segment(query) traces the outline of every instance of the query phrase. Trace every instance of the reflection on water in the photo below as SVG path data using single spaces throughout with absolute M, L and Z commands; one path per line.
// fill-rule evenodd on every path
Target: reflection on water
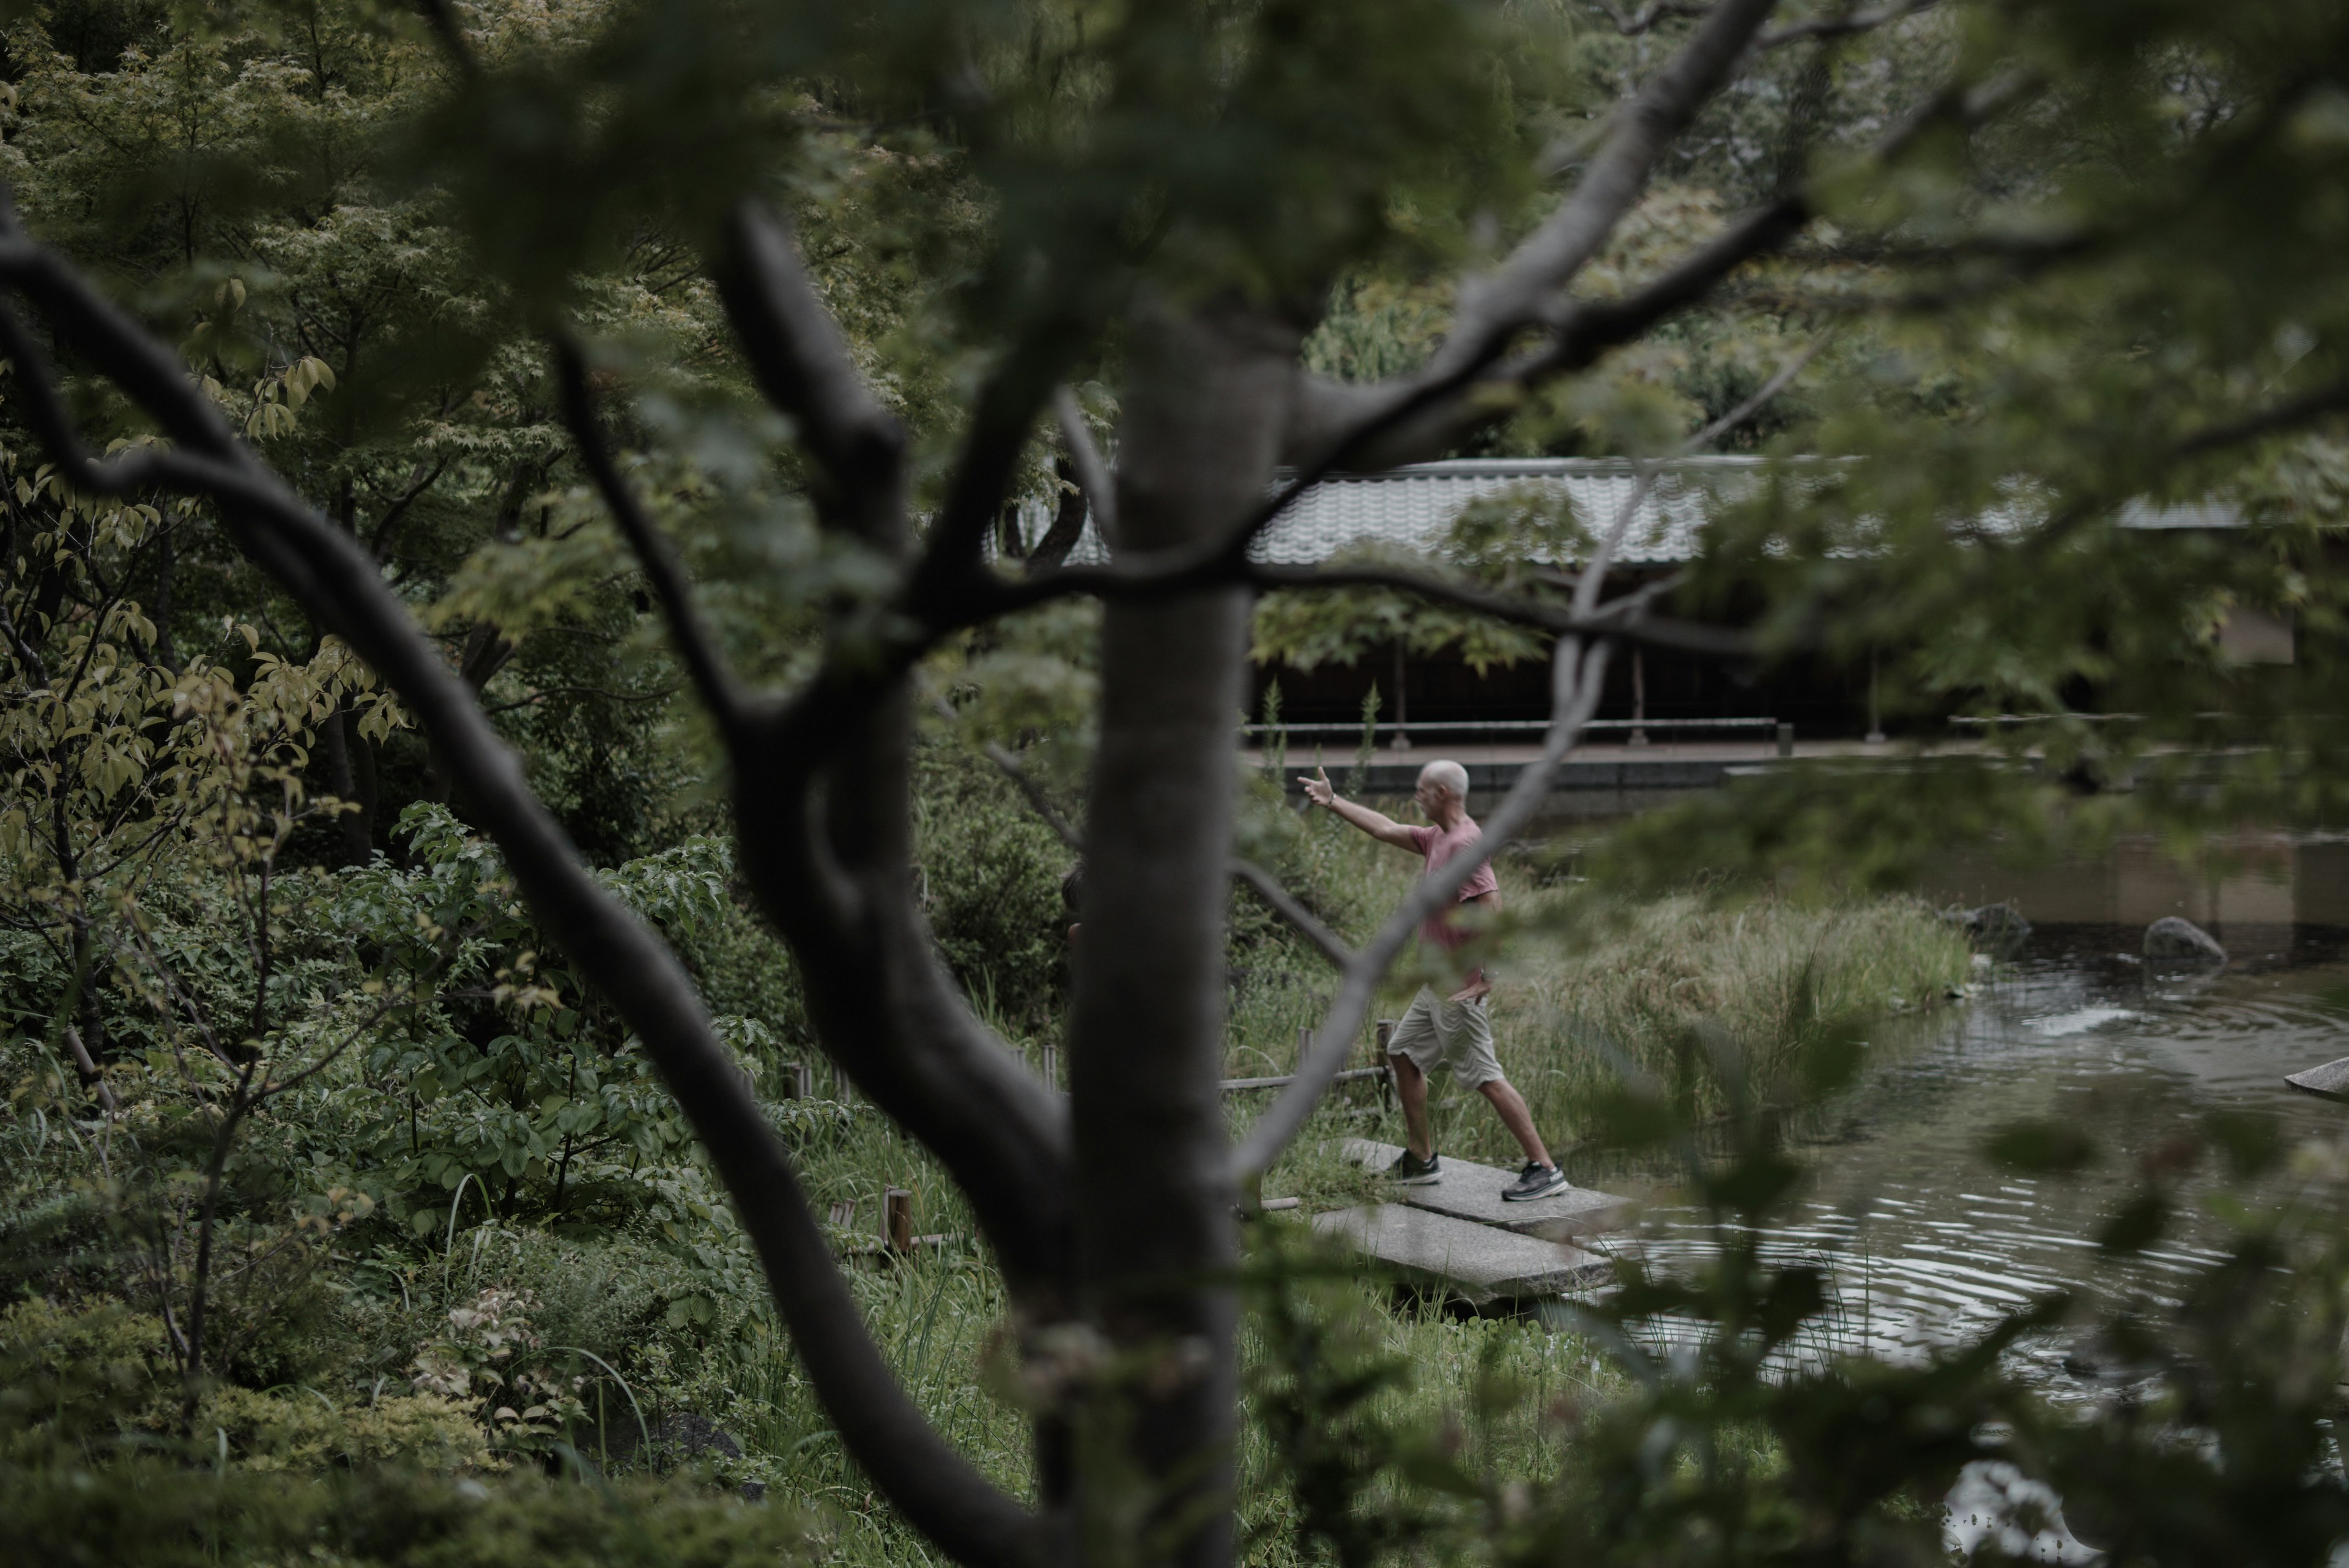
M 2349 1015 L 2323 999 L 2349 981 L 2349 919 L 2320 924 L 2260 921 L 2266 945 L 2245 952 L 2243 922 L 2211 921 L 2241 956 L 2224 972 L 2193 978 L 2150 972 L 2137 954 L 2144 919 L 2178 909 L 2127 905 L 2128 924 L 2042 924 L 2021 953 L 1995 973 L 1973 1005 L 1885 1052 L 1855 1089 L 1818 1113 L 1800 1136 L 1813 1174 L 1800 1203 L 1763 1238 L 1772 1257 L 1829 1264 L 1842 1313 L 1817 1349 L 1912 1357 L 1926 1346 L 1974 1334 L 2046 1291 L 2079 1289 L 2099 1303 L 2172 1301 L 2189 1274 L 2217 1259 L 2223 1233 L 2195 1200 L 2215 1178 L 2203 1170 L 2184 1183 L 2181 1222 L 2164 1244 L 2126 1261 L 2102 1259 L 2091 1238 L 2135 1187 L 2138 1158 L 2223 1106 L 2273 1113 L 2295 1138 L 2349 1129 L 2349 1106 L 2302 1096 L 2282 1085 L 2283 1075 L 2349 1054 Z M 1613 1240 L 1666 1271 L 1695 1262 L 1714 1245 L 1702 1216 L 1674 1193 L 1669 1173 L 1591 1166 L 1575 1179 L 1643 1197 L 1650 1206 L 1640 1231 Z M 2022 1118 L 2049 1118 L 2090 1130 L 2106 1156 L 2081 1177 L 2031 1179 L 1992 1168 L 1978 1152 L 1993 1130 Z M 2088 1389 L 2061 1366 L 2074 1333 L 2023 1346 L 2024 1368 L 2057 1397 Z M 2286 898 L 2321 902 L 2314 890 L 2284 886 Z M 2109 877 L 2102 893 L 2150 881 Z

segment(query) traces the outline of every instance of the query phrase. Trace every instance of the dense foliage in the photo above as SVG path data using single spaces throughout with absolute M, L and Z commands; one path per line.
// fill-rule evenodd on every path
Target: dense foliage
M 2178 1303 L 2094 1326 L 2142 1373 L 2127 1397 L 2084 1415 L 2048 1409 L 2010 1375 L 2012 1340 L 2071 1305 L 2040 1303 L 1983 1339 L 1909 1366 L 1842 1355 L 1818 1271 L 1763 1259 L 1749 1239 L 1801 1177 L 1784 1118 L 1859 1060 L 1863 1023 L 1960 979 L 1958 940 L 1923 910 L 1857 901 L 1757 917 L 1751 945 L 1705 899 L 1899 887 L 1922 849 L 1988 837 L 2024 856 L 2155 831 L 2186 853 L 2215 825 L 2338 821 L 2349 24 L 2329 0 L 1786 6 L 1647 173 L 1570 291 L 1491 345 L 1424 452 L 1392 428 L 1340 455 L 1666 454 L 1704 441 L 1784 461 L 1723 509 L 1701 556 L 1660 602 L 1748 634 L 1730 657 L 1879 671 L 1885 704 L 1919 723 L 1982 720 L 1982 744 L 1782 774 L 1632 825 L 1583 866 L 1597 888 L 1525 899 L 1493 941 L 1540 953 L 1515 1005 L 1555 1081 L 1544 1116 L 1682 1160 L 1723 1240 L 1702 1277 L 1628 1278 L 1565 1334 L 1408 1311 L 1277 1222 L 1251 1227 L 1242 1428 L 1247 1550 L 1258 1561 L 1903 1563 L 1939 1560 L 1941 1500 L 1961 1472 L 2010 1478 L 2013 1525 L 1981 1554 L 2023 1550 L 2038 1522 L 2030 1482 L 2117 1563 L 2318 1562 L 2349 1529 L 2331 1424 L 2342 1369 L 2338 1159 L 2237 1117 L 2166 1150 L 2093 1239 L 2125 1256 L 2158 1243 L 2187 1169 L 2202 1160 L 2244 1180 L 2295 1173 L 2302 1196 L 2231 1211 L 2232 1248 Z M 176 350 L 203 405 L 402 605 L 519 758 L 593 886 L 681 961 L 724 1059 L 790 1156 L 844 1287 L 920 1414 L 1020 1499 L 1084 1477 L 1084 1561 L 1156 1562 L 1204 1515 L 1180 1497 L 1213 1456 L 1128 1474 L 1128 1408 L 1181 1384 L 1182 1355 L 1112 1345 L 1008 1283 L 948 1167 L 850 1087 L 843 1032 L 898 998 L 810 999 L 838 978 L 787 951 L 746 884 L 746 821 L 819 815 L 805 797 L 737 800 L 726 719 L 690 696 L 693 633 L 748 684 L 855 691 L 912 616 L 900 546 L 842 524 L 840 477 L 747 354 L 712 256 L 746 199 L 786 219 L 846 363 L 900 424 L 907 510 L 936 534 L 983 491 L 980 577 L 1030 587 L 1057 564 L 1042 524 L 1077 518 L 1096 433 L 1121 430 L 1156 311 L 1229 309 L 1365 397 L 1440 367 L 1563 185 L 1596 184 L 1623 104 L 1734 7 L 1387 0 L 1183 7 L 367 3 L 21 6 L 0 33 L 0 159 L 14 269 L 37 239 Z M 185 452 L 96 343 L 16 325 L 0 388 L 0 1549 L 29 1561 L 730 1563 L 755 1552 L 930 1561 L 846 1456 L 709 1149 L 602 974 L 562 952 L 412 707 L 331 628 L 219 492 L 141 484 L 109 493 L 60 457 L 69 417 L 119 462 Z M 1103 611 L 1040 595 L 925 636 L 879 709 L 907 727 L 911 823 L 896 891 L 971 1013 L 1039 1067 L 1072 1041 L 1063 883 L 1102 785 Z M 1268 592 L 1254 608 L 1257 652 L 1303 662 L 1457 647 L 1474 664 L 1538 658 L 1613 521 L 1504 499 L 1464 516 L 1440 558 L 1353 563 L 1387 580 Z M 1286 1068 L 1328 982 L 1285 922 L 1249 901 L 1230 914 L 1228 1058 Z M 1363 941 L 1392 898 L 1259 783 L 1237 846 L 1343 938 Z M 1277 1170 L 1313 1198 L 1361 1196 L 1319 1135 L 1379 1125 L 1369 1104 L 1332 1104 Z M 2054 1180 L 2098 1156 L 2080 1129 L 2027 1127 L 1992 1152 Z M 885 1267 L 874 1244 L 892 1191 L 910 1192 L 923 1240 Z M 2251 663 L 2230 628 L 2282 626 L 2296 656 Z

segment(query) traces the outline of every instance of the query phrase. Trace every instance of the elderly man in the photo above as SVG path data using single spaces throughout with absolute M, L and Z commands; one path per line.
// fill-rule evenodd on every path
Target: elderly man
M 1423 985 L 1390 1041 L 1390 1064 L 1405 1116 L 1408 1143 L 1387 1174 L 1400 1183 L 1431 1184 L 1442 1175 L 1426 1114 L 1427 1075 L 1439 1063 L 1449 1063 L 1456 1080 L 1483 1093 L 1527 1156 L 1522 1173 L 1501 1195 L 1511 1201 L 1541 1198 L 1568 1185 L 1536 1131 L 1526 1104 L 1505 1077 L 1495 1055 L 1486 1004 L 1489 984 L 1481 968 L 1465 976 L 1462 988 L 1442 1000 Z M 1481 842 L 1481 830 L 1466 811 L 1467 773 L 1457 762 L 1438 759 L 1422 768 L 1414 798 L 1430 826 L 1409 826 L 1337 794 L 1323 771 L 1299 781 L 1308 798 L 1379 841 L 1420 854 L 1429 877 Z M 1497 882 L 1487 861 L 1461 887 L 1454 908 L 1440 911 L 1421 926 L 1421 942 L 1449 953 L 1469 939 L 1454 919 L 1458 906 L 1474 903 L 1498 908 Z

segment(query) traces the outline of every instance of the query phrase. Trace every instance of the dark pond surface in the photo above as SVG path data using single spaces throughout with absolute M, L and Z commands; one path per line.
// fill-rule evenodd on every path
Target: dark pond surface
M 1945 889 L 1962 902 L 2012 895 L 2039 925 L 2021 950 L 1992 973 L 1970 1005 L 1886 1033 L 1859 1085 L 1797 1129 L 1799 1147 L 1813 1174 L 1797 1205 L 1762 1238 L 1771 1256 L 1820 1262 L 1832 1270 L 1840 1312 L 1816 1348 L 1906 1357 L 1975 1333 L 2044 1292 L 2067 1287 L 2106 1303 L 2173 1301 L 2184 1280 L 2218 1257 L 2225 1228 L 2201 1203 L 2220 1179 L 2207 1166 L 2183 1183 L 2182 1220 L 2163 1243 L 2124 1262 L 2101 1256 L 2092 1237 L 2137 1186 L 2139 1158 L 2198 1127 L 2215 1107 L 2251 1108 L 2278 1117 L 2292 1140 L 2333 1140 L 2349 1128 L 2349 1106 L 2305 1096 L 2284 1085 L 2283 1075 L 2349 1054 L 2349 845 L 2268 845 L 2257 871 L 2189 880 L 2155 862 L 2050 869 L 2032 890 L 1982 874 Z M 1649 1207 L 1640 1230 L 1612 1241 L 1667 1270 L 1700 1260 L 1717 1245 L 1703 1216 L 1676 1192 L 1671 1172 L 1590 1167 L 1576 1179 L 1642 1198 Z M 2022 1118 L 2054 1118 L 2085 1128 L 2106 1152 L 2088 1172 L 2059 1180 L 2024 1178 L 1993 1168 L 1980 1152 L 1992 1132 Z M 2230 947 L 2234 961 L 2215 975 L 2151 970 L 2139 956 L 2144 922 L 2170 912 L 2199 919 Z M 2090 1396 L 2095 1386 L 2063 1368 L 2077 1330 L 2023 1346 L 2022 1368 L 2054 1397 Z M 2255 1197 L 2280 1199 L 2302 1177 L 2283 1175 Z

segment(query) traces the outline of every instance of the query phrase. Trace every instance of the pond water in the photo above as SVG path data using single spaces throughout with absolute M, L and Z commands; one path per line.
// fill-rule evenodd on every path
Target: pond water
M 2331 1138 L 2349 1130 L 2349 1107 L 2289 1089 L 2284 1075 L 2349 1054 L 2349 845 L 2298 845 L 2269 857 L 2254 883 L 2185 878 L 2150 864 L 2058 868 L 2039 878 L 2038 898 L 1971 867 L 1947 888 L 1967 902 L 2013 895 L 2038 925 L 2021 950 L 1996 969 L 1971 1004 L 1887 1034 L 1857 1087 L 1807 1116 L 1795 1137 L 1812 1174 L 1798 1203 L 1762 1238 L 1770 1256 L 1827 1265 L 1840 1309 L 1818 1348 L 1904 1357 L 1976 1333 L 2046 1291 L 2072 1288 L 2099 1305 L 2170 1302 L 2189 1274 L 2218 1258 L 2223 1227 L 2198 1203 L 2219 1179 L 2207 1166 L 2182 1183 L 2181 1221 L 2163 1242 L 2130 1260 L 2105 1259 L 2092 1241 L 2102 1221 L 2137 1189 L 2139 1158 L 2195 1127 L 2214 1107 L 2248 1107 L 2277 1116 L 2291 1138 Z M 1644 1200 L 1641 1226 L 1608 1242 L 1666 1271 L 1698 1261 L 1717 1244 L 1702 1215 L 1676 1192 L 1671 1172 L 1591 1165 L 1574 1178 Z M 1995 1168 L 1979 1152 L 1992 1131 L 2022 1118 L 2051 1118 L 2087 1129 L 2106 1153 L 2086 1173 L 2060 1179 L 2032 1179 Z M 2198 917 L 2230 947 L 2234 961 L 2214 975 L 2151 970 L 2139 957 L 2144 922 L 2168 912 Z M 2080 1333 L 2073 1328 L 2020 1347 L 2021 1370 L 2056 1398 L 2090 1397 L 2097 1386 L 2064 1367 Z

